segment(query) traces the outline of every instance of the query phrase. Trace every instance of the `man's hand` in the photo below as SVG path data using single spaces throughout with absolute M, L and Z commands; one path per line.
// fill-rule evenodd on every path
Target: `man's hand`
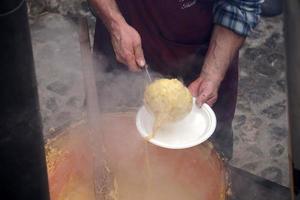
M 213 106 L 216 101 L 217 101 L 218 95 L 218 90 L 221 82 L 219 78 L 209 75 L 208 75 L 203 72 L 202 72 L 200 76 L 194 81 L 188 87 L 192 95 L 193 96 L 197 98 L 197 101 L 196 101 L 199 106 L 202 106 L 203 103 L 207 103 L 209 106 Z
M 140 68 L 144 66 L 145 64 L 145 60 L 142 48 L 141 42 L 141 38 L 138 32 L 132 27 L 125 22 L 115 27 L 113 31 L 111 31 L 111 37 L 112 43 L 116 57 L 117 60 L 122 63 L 128 66 L 129 70 L 134 71 L 132 72 L 140 71 Z
M 245 39 L 244 37 L 240 36 L 228 29 L 218 25 L 215 25 L 211 40 L 209 46 L 199 78 L 190 84 L 189 88 L 193 96 L 197 98 L 197 102 L 200 106 L 201 104 L 206 103 L 211 106 L 217 101 L 219 87 L 226 73 L 231 62 L 236 55 L 239 49 L 243 43 Z
M 115 0 L 88 0 L 94 8 L 98 16 L 101 18 L 107 29 L 110 32 L 112 43 L 117 60 L 122 63 L 128 66 L 129 70 L 134 71 L 139 71 L 141 67 L 145 66 L 145 61 L 141 44 L 141 38 L 138 32 L 132 27 L 128 24 L 121 13 Z

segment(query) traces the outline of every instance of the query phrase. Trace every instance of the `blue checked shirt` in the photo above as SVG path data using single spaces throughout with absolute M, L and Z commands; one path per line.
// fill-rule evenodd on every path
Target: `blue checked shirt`
M 225 27 L 242 36 L 247 36 L 256 25 L 258 24 L 261 7 L 263 0 L 215 0 L 213 12 L 214 12 L 214 23 Z

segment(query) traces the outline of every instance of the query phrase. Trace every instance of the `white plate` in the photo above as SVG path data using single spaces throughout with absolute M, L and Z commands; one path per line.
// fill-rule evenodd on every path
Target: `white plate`
M 156 133 L 155 137 L 149 140 L 149 142 L 158 146 L 171 149 L 182 149 L 192 147 L 197 145 L 207 140 L 213 133 L 216 127 L 216 117 L 214 112 L 207 104 L 203 104 L 201 108 L 195 104 L 195 99 L 194 97 L 192 111 L 183 119 L 177 122 L 168 125 L 162 128 Z M 138 130 L 142 137 L 146 138 L 151 131 L 153 126 L 154 118 L 152 114 L 148 112 L 143 105 L 138 111 L 136 118 L 136 125 Z

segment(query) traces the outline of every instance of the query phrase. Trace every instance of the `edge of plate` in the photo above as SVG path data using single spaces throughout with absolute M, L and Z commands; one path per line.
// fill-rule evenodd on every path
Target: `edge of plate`
M 216 116 L 214 112 L 210 106 L 205 103 L 204 103 L 201 108 L 205 110 L 207 112 L 210 119 L 211 125 L 209 131 L 204 135 L 206 136 L 202 138 L 193 142 L 180 146 L 169 145 L 165 143 L 161 143 L 161 142 L 154 139 L 155 138 L 148 140 L 148 141 L 153 144 L 157 146 L 158 146 L 169 149 L 184 149 L 193 147 L 198 145 L 202 143 L 208 139 L 214 132 L 216 127 L 217 119 L 216 121 Z M 145 133 L 141 127 L 142 121 L 141 123 L 140 117 L 142 109 L 145 109 L 143 105 L 138 111 L 136 117 L 136 126 L 140 135 L 145 139 L 147 135 L 147 133 Z

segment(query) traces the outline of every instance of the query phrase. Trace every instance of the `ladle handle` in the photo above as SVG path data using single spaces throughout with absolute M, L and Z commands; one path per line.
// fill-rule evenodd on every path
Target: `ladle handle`
M 152 79 L 148 69 L 149 68 L 148 64 L 144 64 L 146 65 L 144 66 L 147 77 L 148 78 L 151 83 L 152 81 Z

